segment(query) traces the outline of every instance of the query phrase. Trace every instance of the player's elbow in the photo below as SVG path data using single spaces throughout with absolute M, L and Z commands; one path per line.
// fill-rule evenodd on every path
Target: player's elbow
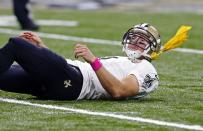
M 127 86 L 123 86 L 119 88 L 117 87 L 118 88 L 114 88 L 117 90 L 113 90 L 115 91 L 111 93 L 112 98 L 115 99 L 123 99 L 128 97 L 135 96 L 138 92 L 138 90 L 135 90 L 134 88 L 132 89 L 127 87 Z
M 117 91 L 114 91 L 111 95 L 113 99 L 117 100 L 118 99 L 122 99 L 126 97 L 125 93 L 124 92 L 120 90 L 115 90 Z
M 115 99 L 121 99 L 121 95 L 117 93 L 113 94 L 112 93 L 112 98 Z

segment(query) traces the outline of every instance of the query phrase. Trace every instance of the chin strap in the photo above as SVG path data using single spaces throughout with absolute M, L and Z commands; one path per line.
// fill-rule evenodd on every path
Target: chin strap
M 129 57 L 127 58 L 133 62 L 135 62 L 135 61 L 143 59 L 143 58 L 149 60 L 147 61 L 151 61 L 151 56 L 148 54 L 147 53 L 150 49 L 150 48 L 146 50 L 143 52 L 142 52 L 138 50 L 131 50 L 126 47 L 128 45 L 124 45 L 122 51 L 126 53 L 125 54 Z
M 151 54 L 151 56 L 152 60 L 153 60 L 157 59 L 160 54 L 162 54 L 162 53 L 167 51 L 178 47 L 182 45 L 184 41 L 185 42 L 187 40 L 188 36 L 188 31 L 193 27 L 189 26 L 181 26 L 178 30 L 176 34 L 167 42 L 166 42 L 162 48 L 158 53 L 154 52 Z

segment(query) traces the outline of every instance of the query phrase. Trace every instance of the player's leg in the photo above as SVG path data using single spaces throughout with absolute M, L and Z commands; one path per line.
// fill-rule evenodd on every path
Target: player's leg
M 18 20 L 19 24 L 20 24 L 22 29 L 27 30 L 38 30 L 39 28 L 39 26 L 35 24 L 31 18 L 30 17 L 29 11 L 27 7 L 27 6 L 29 2 L 29 0 L 13 0 L 13 9 L 14 13 Z
M 17 65 L 12 65 L 8 70 L 0 74 L 0 89 L 6 91 L 18 93 L 22 93 L 29 94 L 39 95 L 43 90 L 39 81 L 35 80 L 34 78 L 27 74 L 21 66 Z
M 11 52 L 6 50 L 10 50 L 9 49 L 7 45 L 5 46 L 4 47 L 0 49 L 0 74 L 8 70 L 13 63 L 14 62 L 14 58 Z
M 0 72 L 2 72 L 7 69 L 8 69 L 10 65 L 13 61 L 14 60 L 23 67 L 23 68 L 27 73 L 43 83 L 43 86 L 46 87 L 46 93 L 42 97 L 49 99 L 76 99 L 80 93 L 82 86 L 83 77 L 82 76 L 79 69 L 68 64 L 67 63 L 65 59 L 49 50 L 44 48 L 39 48 L 20 38 L 13 38 L 9 40 L 9 43 L 0 50 L 0 63 L 4 63 L 4 64 L 0 66 Z M 68 89 L 67 87 L 67 82 L 70 85 Z

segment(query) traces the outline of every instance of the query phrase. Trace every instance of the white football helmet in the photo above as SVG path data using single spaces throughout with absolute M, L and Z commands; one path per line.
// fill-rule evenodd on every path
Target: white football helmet
M 154 52 L 158 53 L 160 50 L 161 45 L 161 41 L 160 36 L 158 30 L 154 27 L 147 23 L 141 23 L 143 24 L 136 25 L 132 28 L 131 28 L 124 34 L 122 43 L 123 45 L 123 50 L 131 61 L 134 62 L 137 60 L 142 59 L 146 59 L 150 61 L 151 61 L 151 57 L 150 55 Z

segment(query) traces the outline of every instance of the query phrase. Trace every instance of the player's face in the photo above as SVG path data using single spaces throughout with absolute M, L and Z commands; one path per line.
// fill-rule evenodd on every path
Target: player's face
M 140 34 L 133 34 L 133 36 L 131 36 L 131 40 L 129 44 L 128 43 L 128 48 L 132 50 L 138 50 L 142 52 L 148 47 L 149 43 L 149 39 L 147 37 Z

